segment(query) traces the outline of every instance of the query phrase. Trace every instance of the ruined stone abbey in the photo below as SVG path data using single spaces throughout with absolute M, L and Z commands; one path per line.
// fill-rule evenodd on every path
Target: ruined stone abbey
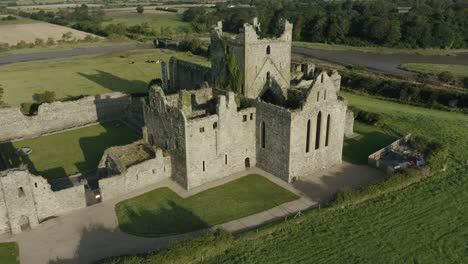
M 18 233 L 26 223 L 33 227 L 48 218 L 93 204 L 90 193 L 98 194 L 100 202 L 158 182 L 164 179 L 173 179 L 187 190 L 245 170 L 250 167 L 257 167 L 289 182 L 342 162 L 343 138 L 353 132 L 353 114 L 347 108 L 346 100 L 339 95 L 341 76 L 336 72 L 317 71 L 312 64 L 291 61 L 292 25 L 285 20 L 283 34 L 275 38 L 263 38 L 259 36 L 260 26 L 254 18 L 250 24 L 245 24 L 241 33 L 234 37 L 225 36 L 220 22 L 213 29 L 211 36 L 211 68 L 172 58 L 168 64 L 162 63 L 162 80 L 150 88 L 147 103 L 122 94 L 88 97 L 72 102 L 59 102 L 41 105 L 36 117 L 23 116 L 18 109 L 0 109 L 0 142 L 29 138 L 99 122 L 118 120 L 142 133 L 144 139 L 131 145 L 111 148 L 106 151 L 98 167 L 96 184 L 91 184 L 85 181 L 77 182 L 71 187 L 56 189 L 42 177 L 34 175 L 24 168 L 9 168 L 7 162 L 0 174 L 0 233 L 9 232 Z

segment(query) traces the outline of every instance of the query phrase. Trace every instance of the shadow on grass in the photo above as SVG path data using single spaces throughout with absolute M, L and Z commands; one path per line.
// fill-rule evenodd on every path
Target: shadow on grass
M 111 73 L 99 70 L 95 70 L 98 74 L 93 74 L 77 73 L 80 75 L 95 83 L 108 89 L 114 91 L 129 93 L 143 93 L 147 92 L 148 83 L 138 80 L 130 80 L 124 79 Z
M 143 209 L 135 210 L 122 204 L 118 204 L 116 207 L 119 220 L 119 226 L 122 231 L 134 235 L 148 237 L 158 237 L 186 233 L 210 227 L 210 225 L 190 210 L 181 206 L 173 201 L 168 201 L 166 206 L 154 211 Z
M 355 138 L 348 139 L 344 142 L 343 151 L 343 160 L 354 164 L 365 165 L 368 163 L 368 156 L 378 150 L 388 145 L 398 138 L 385 132 L 374 131 L 370 132 L 365 132 L 359 131 L 360 135 Z

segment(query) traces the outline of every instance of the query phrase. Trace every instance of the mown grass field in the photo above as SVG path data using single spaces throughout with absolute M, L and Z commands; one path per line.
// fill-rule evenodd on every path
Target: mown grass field
M 184 233 L 209 227 L 263 211 L 292 200 L 298 199 L 299 197 L 264 178 L 258 175 L 249 175 L 215 188 L 210 189 L 184 199 L 168 188 L 160 188 L 134 198 L 116 204 L 116 212 L 121 230 L 128 233 L 141 236 L 159 236 Z
M 468 263 L 468 257 L 466 253 L 468 222 L 468 168 L 463 165 L 468 156 L 468 136 L 468 116 L 466 115 L 404 105 L 352 94 L 344 93 L 350 104 L 365 110 L 380 113 L 385 122 L 410 132 L 438 139 L 449 145 L 451 164 L 448 172 L 438 174 L 402 190 L 386 194 L 378 198 L 344 208 L 338 207 L 325 208 L 312 210 L 300 218 L 272 225 L 232 238 L 225 236 L 210 236 L 178 244 L 169 250 L 152 256 L 120 258 L 109 260 L 103 263 L 158 263 L 265 263 L 462 263 Z M 357 130 L 363 130 L 358 123 Z
M 18 244 L 14 242 L 9 242 L 11 243 L 0 243 L 0 263 L 5 264 L 19 264 L 19 251 Z
M 13 107 L 19 107 L 22 102 L 33 102 L 32 95 L 36 93 L 41 93 L 47 90 L 55 92 L 58 100 L 73 96 L 102 94 L 114 91 L 130 93 L 141 93 L 147 91 L 147 85 L 152 79 L 161 77 L 161 64 L 155 63 L 145 63 L 146 60 L 163 60 L 168 61 L 172 56 L 206 65 L 210 63 L 204 58 L 166 50 L 145 49 L 125 52 L 119 52 L 98 56 L 84 56 L 45 61 L 28 62 L 12 64 L 0 67 L 0 83 L 4 89 L 4 102 Z
M 378 150 L 388 145 L 398 139 L 398 136 L 394 133 L 382 129 L 378 127 L 364 124 L 363 123 L 355 122 L 354 127 L 354 132 L 360 135 L 355 137 L 344 141 L 343 152 L 343 160 L 351 163 L 356 164 L 364 165 L 368 164 L 368 156 Z
M 161 27 L 167 27 L 176 28 L 180 26 L 185 26 L 190 25 L 186 22 L 182 21 L 181 14 L 171 13 L 149 14 L 126 13 L 124 14 L 111 14 L 110 17 L 112 20 L 103 23 L 104 26 L 111 23 L 115 24 L 122 23 L 126 24 L 128 26 L 139 24 L 145 22 L 149 23 L 152 28 L 159 31 Z
M 111 146 L 124 145 L 137 141 L 138 137 L 133 131 L 119 123 L 105 123 L 106 124 L 92 126 L 84 128 L 32 139 L 2 144 L 0 147 L 6 154 L 9 162 L 12 166 L 18 166 L 22 163 L 26 164 L 31 172 L 49 179 L 64 177 L 96 168 L 105 150 Z M 28 156 L 18 158 L 13 152 L 22 147 L 30 147 L 33 152 Z M 114 125 L 119 124 L 119 126 Z
M 409 54 L 432 55 L 436 55 L 445 56 L 449 55 L 454 56 L 460 53 L 468 52 L 468 49 L 431 49 L 433 48 L 425 49 L 401 49 L 397 48 L 377 47 L 362 47 L 345 45 L 335 44 L 318 43 L 302 42 L 297 41 L 293 43 L 293 45 L 299 47 L 318 49 L 322 50 L 339 51 L 356 51 L 372 53 L 385 54 Z
M 442 72 L 446 71 L 450 72 L 456 77 L 468 77 L 468 66 L 463 65 L 447 64 L 434 64 L 426 63 L 428 64 L 420 63 L 409 63 L 405 64 L 401 64 L 400 67 L 401 68 L 406 70 L 415 72 L 420 73 L 424 73 L 428 74 L 437 75 Z

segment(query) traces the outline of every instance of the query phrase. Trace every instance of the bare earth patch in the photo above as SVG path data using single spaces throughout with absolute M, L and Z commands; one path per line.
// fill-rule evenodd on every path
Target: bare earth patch
M 35 38 L 40 38 L 46 40 L 50 37 L 56 40 L 61 39 L 63 34 L 68 32 L 72 32 L 72 38 L 79 39 L 84 39 L 88 35 L 92 35 L 87 33 L 62 26 L 52 24 L 48 23 L 38 22 L 39 23 L 18 24 L 4 25 L 0 25 L 0 35 L 1 36 L 0 42 L 7 43 L 11 45 L 15 45 L 22 40 L 28 43 L 34 42 Z

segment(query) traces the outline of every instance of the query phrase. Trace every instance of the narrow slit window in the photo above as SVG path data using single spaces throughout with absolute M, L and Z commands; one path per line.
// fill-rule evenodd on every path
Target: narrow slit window
M 326 132 L 325 146 L 328 146 L 329 145 L 329 141 L 330 125 L 330 113 L 327 117 Z
M 319 149 L 320 147 L 320 139 L 321 123 L 321 112 L 319 112 L 317 118 L 316 132 L 315 149 Z
M 265 123 L 266 122 L 262 121 L 261 126 L 261 142 L 262 148 L 265 148 L 265 142 L 266 144 L 265 140 L 266 134 L 265 127 Z
M 205 162 L 204 160 L 202 164 L 203 170 L 204 173 L 206 171 Z
M 318 91 L 317 94 L 317 102 L 319 102 L 320 95 L 320 91 Z
M 310 134 L 311 124 L 311 120 L 309 119 L 307 123 L 306 138 L 306 153 L 309 153 L 310 147 Z
M 243 122 L 246 122 L 247 120 L 247 115 L 243 115 Z
M 250 116 L 250 120 L 253 120 L 253 113 L 251 113 Z
M 20 197 L 24 197 L 25 195 L 25 193 L 23 187 L 19 187 L 18 190 L 18 196 Z
M 228 157 L 226 153 L 225 158 L 225 163 L 227 166 L 228 162 Z
M 205 131 L 204 127 L 201 127 L 200 129 L 200 133 L 206 132 Z
M 272 54 L 271 53 L 271 47 L 269 46 L 267 46 L 266 53 L 268 55 Z

